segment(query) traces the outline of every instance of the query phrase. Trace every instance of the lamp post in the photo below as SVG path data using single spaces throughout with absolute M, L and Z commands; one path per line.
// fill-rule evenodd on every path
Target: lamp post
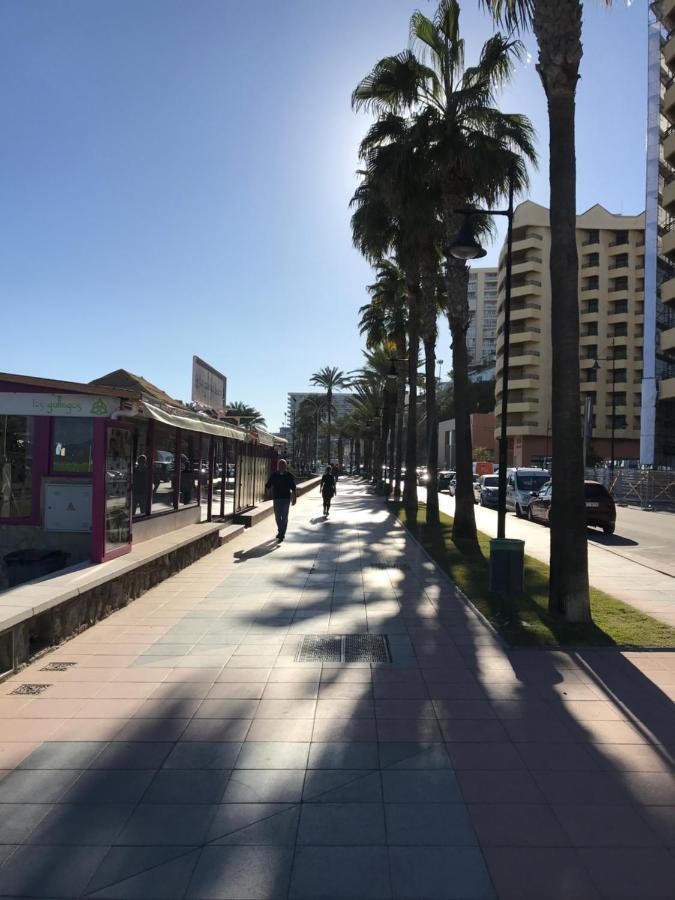
M 513 172 L 509 177 L 508 200 L 508 208 L 504 210 L 491 210 L 469 209 L 454 211 L 465 215 L 464 223 L 457 236 L 446 251 L 455 258 L 466 261 L 480 258 L 486 255 L 486 250 L 477 242 L 471 222 L 471 217 L 477 214 L 506 216 L 508 222 L 505 285 L 503 343 L 503 354 L 501 412 L 499 448 L 498 497 L 498 539 L 505 539 L 506 499 L 506 473 L 508 461 L 508 437 L 507 428 L 510 332 L 512 265 L 514 183 Z

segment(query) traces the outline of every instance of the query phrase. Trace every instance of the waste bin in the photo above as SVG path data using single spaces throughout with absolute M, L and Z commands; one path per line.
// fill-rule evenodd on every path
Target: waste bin
M 492 539 L 490 543 L 489 589 L 494 592 L 505 594 L 516 594 L 522 592 L 524 587 L 524 541 L 517 539 Z
M 4 557 L 7 575 L 8 587 L 12 587 L 44 576 L 65 567 L 69 554 L 60 550 L 22 549 L 8 553 Z

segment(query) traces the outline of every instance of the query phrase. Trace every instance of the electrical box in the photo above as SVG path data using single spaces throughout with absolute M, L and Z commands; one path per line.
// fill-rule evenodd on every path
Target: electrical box
M 45 484 L 44 507 L 44 527 L 47 531 L 70 532 L 90 532 L 92 525 L 92 483 L 72 483 L 49 483 Z

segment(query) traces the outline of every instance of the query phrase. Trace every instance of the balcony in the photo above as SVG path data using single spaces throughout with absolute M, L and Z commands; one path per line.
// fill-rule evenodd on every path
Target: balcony
M 531 233 L 523 236 L 514 237 L 511 251 L 515 254 L 522 251 L 533 250 L 540 252 L 541 254 L 543 242 L 543 236 L 535 233 Z M 507 246 L 505 244 L 500 253 L 500 265 L 505 259 Z
M 663 156 L 666 163 L 670 165 L 675 157 L 675 130 L 671 127 L 666 134 L 666 136 L 662 143 L 663 151 Z
M 675 302 L 675 277 L 663 283 L 661 287 L 661 298 L 663 303 L 671 303 Z
M 541 306 L 537 304 L 531 304 L 523 308 L 514 310 L 511 310 L 511 323 L 521 322 L 530 319 L 541 320 Z
M 671 208 L 675 203 L 675 178 L 665 185 L 662 195 L 662 206 L 672 214 L 673 210 Z
M 590 334 L 592 333 L 584 334 L 582 333 L 580 336 L 580 345 L 583 346 L 592 345 L 596 345 L 599 339 L 597 334 Z
M 675 377 L 670 377 L 672 378 L 662 379 L 659 383 L 659 398 L 662 400 L 675 400 Z
M 671 84 L 667 89 L 664 96 L 662 107 L 663 113 L 672 120 L 672 119 L 675 114 L 675 84 Z
M 599 310 L 593 311 L 582 311 L 580 314 L 580 322 L 582 325 L 597 322 L 599 317 Z
M 672 69 L 675 61 L 675 33 L 670 33 L 662 48 L 662 57 L 665 63 Z
M 675 228 L 670 227 L 663 236 L 661 242 L 661 252 L 668 257 L 671 254 L 675 253 Z
M 541 289 L 542 285 L 541 281 L 532 280 L 528 280 L 512 286 L 511 293 L 512 299 L 534 295 L 538 297 L 541 293 Z
M 539 389 L 539 378 L 530 377 L 524 378 L 510 378 L 509 383 L 509 390 L 532 389 Z M 502 383 L 501 380 L 496 384 L 495 395 L 497 397 L 501 396 L 502 390 Z
M 675 326 L 669 329 L 661 332 L 660 348 L 662 351 L 675 350 Z

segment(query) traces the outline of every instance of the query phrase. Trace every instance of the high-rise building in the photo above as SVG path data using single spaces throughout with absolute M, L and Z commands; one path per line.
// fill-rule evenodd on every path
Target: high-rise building
M 496 349 L 496 326 L 497 288 L 498 268 L 472 267 L 469 274 L 468 295 L 468 302 L 471 315 L 471 322 L 467 331 L 467 346 L 470 368 L 494 369 Z
M 645 250 L 645 299 L 644 322 L 645 341 L 640 458 L 643 464 L 675 466 L 675 0 L 659 0 L 648 4 L 648 105 Z
M 639 456 L 641 393 L 643 372 L 644 240 L 644 216 L 613 215 L 598 204 L 577 217 L 577 243 L 579 268 L 581 399 L 591 398 L 592 428 L 590 448 L 600 457 L 609 458 L 613 430 L 616 459 L 635 459 Z M 550 456 L 551 402 L 551 293 L 549 263 L 551 240 L 548 209 L 527 200 L 516 208 L 513 225 L 513 253 L 508 421 L 509 457 L 515 465 L 537 464 Z M 500 427 L 501 380 L 503 341 L 505 257 L 506 246 L 500 254 L 497 324 L 496 399 L 497 431 Z
M 287 408 L 289 428 L 291 433 L 287 452 L 292 457 L 294 450 L 293 444 L 294 434 L 294 418 L 299 412 L 303 401 L 309 397 L 325 398 L 325 394 L 318 387 L 316 391 L 300 392 L 288 392 Z M 332 409 L 331 418 L 333 423 L 342 418 L 354 410 L 350 400 L 356 395 L 341 392 L 332 394 Z M 333 426 L 331 437 L 331 456 L 334 460 L 337 451 L 338 429 Z M 320 438 L 320 455 L 322 459 L 325 452 L 325 440 Z M 321 414 L 321 421 L 326 422 L 326 414 L 324 410 Z

